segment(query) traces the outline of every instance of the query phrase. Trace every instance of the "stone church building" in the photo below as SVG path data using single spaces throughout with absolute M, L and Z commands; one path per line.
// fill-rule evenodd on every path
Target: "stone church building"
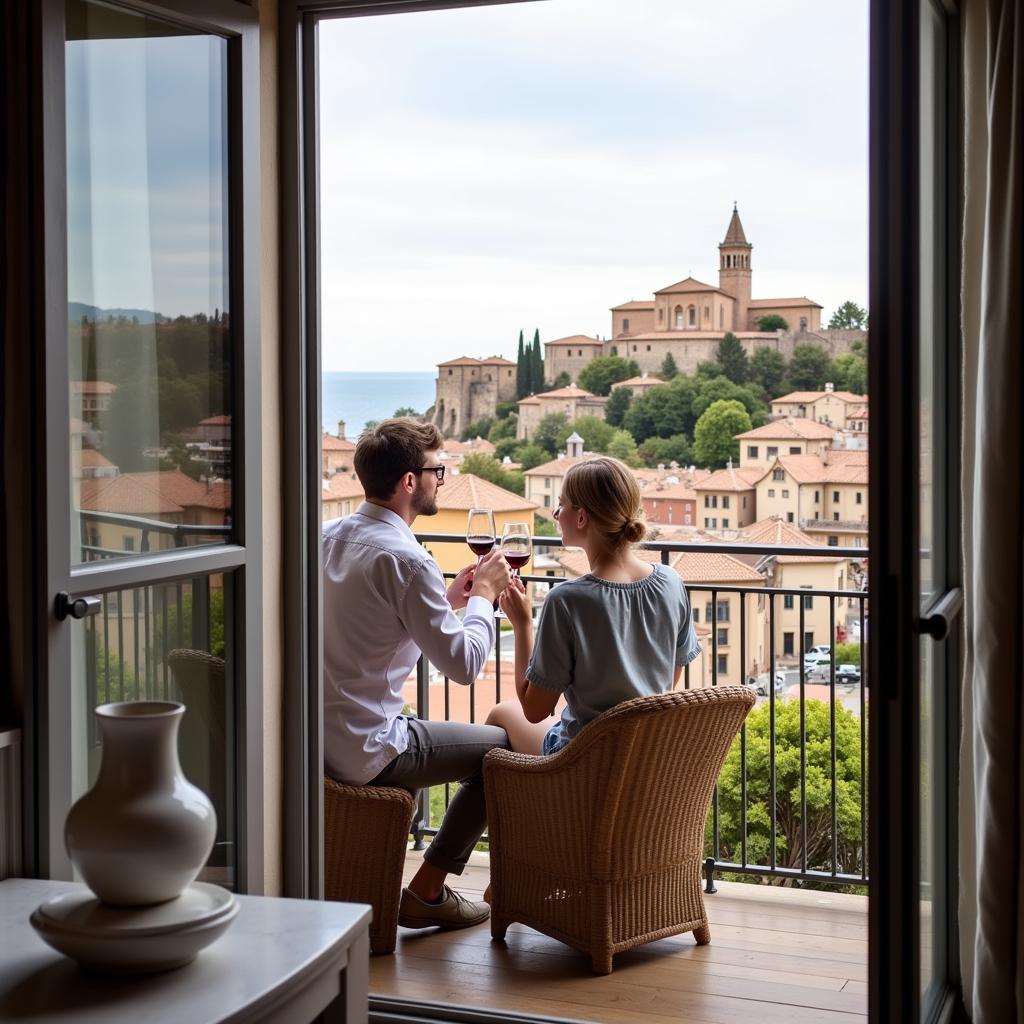
M 771 346 L 788 358 L 797 343 L 813 342 L 827 349 L 833 356 L 849 350 L 850 343 L 865 332 L 835 332 L 821 329 L 821 305 L 806 296 L 785 298 L 752 298 L 752 244 L 748 241 L 735 205 L 724 239 L 719 245 L 719 281 L 717 286 L 689 277 L 656 291 L 652 300 L 626 302 L 612 308 L 611 336 L 604 340 L 578 334 L 545 344 L 545 377 L 549 382 L 565 371 L 574 382 L 582 368 L 597 356 L 617 355 L 636 361 L 642 373 L 656 373 L 669 352 L 682 373 L 693 374 L 699 362 L 713 359 L 722 336 L 730 331 L 738 337 L 750 355 L 756 348 Z M 760 331 L 759 319 L 772 314 L 783 317 L 787 330 Z

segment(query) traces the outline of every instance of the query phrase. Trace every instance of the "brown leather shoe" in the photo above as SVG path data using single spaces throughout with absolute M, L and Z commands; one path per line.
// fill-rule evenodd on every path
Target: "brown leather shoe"
M 407 888 L 403 888 L 400 901 L 398 923 L 403 927 L 416 929 L 438 927 L 444 930 L 453 930 L 477 925 L 487 920 L 490 914 L 488 903 L 469 901 L 446 885 L 442 889 L 442 900 L 437 904 L 424 902 Z

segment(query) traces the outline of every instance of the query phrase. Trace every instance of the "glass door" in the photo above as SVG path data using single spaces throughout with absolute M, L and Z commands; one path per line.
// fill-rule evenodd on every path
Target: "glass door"
M 873 6 L 872 159 L 872 305 L 870 383 L 874 422 L 886 432 L 872 444 L 871 537 L 873 575 L 869 661 L 883 699 L 872 705 L 870 1010 L 875 1021 L 936 1021 L 950 1009 L 958 973 L 956 930 L 956 802 L 961 614 L 959 535 L 959 222 L 959 31 L 955 8 L 941 0 L 910 0 Z
M 252 248 L 258 241 L 253 205 L 259 170 L 240 159 L 256 126 L 244 89 L 253 89 L 252 53 L 242 43 L 256 23 L 223 4 L 205 4 L 203 23 L 188 16 L 196 5 L 136 8 L 99 0 L 48 4 L 44 50 L 48 64 L 46 233 L 49 265 L 60 269 L 46 281 L 47 562 L 51 606 L 42 751 L 46 816 L 39 834 L 44 868 L 53 878 L 69 872 L 60 835 L 67 808 L 94 782 L 101 754 L 92 708 L 111 701 L 172 700 L 186 703 L 178 746 L 186 775 L 210 795 L 218 815 L 217 840 L 203 878 L 235 888 L 259 888 L 259 772 L 248 771 L 256 750 L 245 740 L 259 720 L 259 652 L 247 628 L 246 607 L 259 607 L 256 383 L 258 357 Z

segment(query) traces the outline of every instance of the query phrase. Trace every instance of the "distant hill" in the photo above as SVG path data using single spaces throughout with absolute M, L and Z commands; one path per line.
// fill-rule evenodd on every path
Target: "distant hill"
M 69 302 L 68 307 L 69 322 L 80 322 L 83 317 L 93 322 L 106 320 L 110 317 L 116 318 L 123 317 L 130 320 L 134 317 L 141 323 L 150 323 L 157 322 L 167 319 L 160 313 L 148 310 L 127 308 L 118 308 L 102 309 L 98 307 L 78 302 Z

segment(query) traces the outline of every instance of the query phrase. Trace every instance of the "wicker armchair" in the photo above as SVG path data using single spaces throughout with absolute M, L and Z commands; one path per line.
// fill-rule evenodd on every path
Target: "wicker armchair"
M 751 689 L 740 686 L 722 686 L 633 699 L 613 708 L 588 725 L 568 747 L 550 757 L 534 757 L 497 749 L 486 754 L 484 769 L 490 841 L 493 939 L 502 940 L 510 923 L 519 921 L 591 955 L 594 973 L 610 974 L 613 955 L 654 940 L 692 930 L 699 945 L 711 941 L 701 888 L 701 866 L 706 815 L 713 789 L 731 743 L 756 699 Z
M 226 795 L 228 777 L 225 666 L 224 659 L 201 650 L 187 649 L 173 649 L 167 655 L 168 665 L 186 708 L 179 732 L 179 748 L 181 764 L 186 777 L 209 796 L 217 816 L 217 830 L 215 844 L 209 863 L 214 866 L 225 866 L 231 857 L 228 847 L 229 825 Z
M 407 790 L 389 787 L 352 786 L 324 778 L 324 859 L 326 899 L 370 904 L 373 908 L 370 938 L 371 951 L 376 954 L 390 953 L 395 949 L 400 896 L 407 843 L 415 808 L 414 798 Z

